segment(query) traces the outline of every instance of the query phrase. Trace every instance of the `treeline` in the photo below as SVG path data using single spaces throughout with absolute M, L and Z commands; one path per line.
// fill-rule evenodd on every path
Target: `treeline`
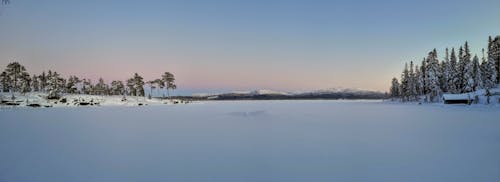
M 477 55 L 471 56 L 470 48 L 467 42 L 458 49 L 458 56 L 454 48 L 451 49 L 451 54 L 448 48 L 446 48 L 444 58 L 439 61 L 436 49 L 428 53 L 427 57 L 423 59 L 420 65 L 414 65 L 414 61 L 405 64 L 400 80 L 393 78 L 391 83 L 390 94 L 391 98 L 399 98 L 403 101 L 410 101 L 419 100 L 421 96 L 425 96 L 425 101 L 433 102 L 438 100 L 443 93 L 450 93 L 455 94 L 471 92 L 481 89 L 485 89 L 488 95 L 490 89 L 496 87 L 499 82 L 500 70 L 500 35 L 493 39 L 489 36 L 488 45 L 487 56 L 483 48 L 481 60 Z
M 108 84 L 101 77 L 96 84 L 93 84 L 91 80 L 85 78 L 81 79 L 76 76 L 70 76 L 66 79 L 62 77 L 59 73 L 50 70 L 46 72 L 45 71 L 38 75 L 30 75 L 24 66 L 17 62 L 13 62 L 8 64 L 4 71 L 0 75 L 0 86 L 2 92 L 18 92 L 22 94 L 29 92 L 41 92 L 48 93 L 48 98 L 58 98 L 62 93 L 75 94 L 104 95 L 118 95 L 141 96 L 145 96 L 144 88 L 145 84 L 149 85 L 150 90 L 157 88 L 167 88 L 167 96 L 170 97 L 170 90 L 176 89 L 175 78 L 173 74 L 169 72 L 165 72 L 160 78 L 150 81 L 145 82 L 143 78 L 137 73 L 125 81 L 115 80 Z M 148 97 L 151 97 L 151 93 L 149 93 Z

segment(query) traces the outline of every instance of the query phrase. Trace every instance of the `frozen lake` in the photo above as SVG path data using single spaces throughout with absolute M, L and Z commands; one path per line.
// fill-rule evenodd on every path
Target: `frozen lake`
M 232 181 L 287 181 L 392 181 L 396 182 L 427 181 L 467 181 L 500 182 L 500 107 L 422 105 L 408 105 L 374 102 L 308 101 L 228 101 L 224 102 L 209 102 L 193 104 L 138 107 L 120 107 L 17 109 L 0 110 L 0 181 L 49 181 L 53 182 L 78 181 Z

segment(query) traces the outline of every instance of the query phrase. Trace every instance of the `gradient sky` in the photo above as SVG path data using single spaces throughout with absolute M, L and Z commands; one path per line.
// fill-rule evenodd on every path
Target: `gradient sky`
M 95 79 L 102 77 L 107 81 L 116 79 L 124 80 L 137 72 L 148 80 L 158 77 L 166 70 L 176 74 L 180 94 L 234 90 L 270 89 L 285 91 L 310 90 L 338 87 L 347 87 L 386 91 L 393 76 L 399 76 L 405 61 L 415 60 L 419 62 L 433 48 L 437 48 L 441 58 L 445 47 L 459 46 L 468 39 L 475 54 L 487 45 L 487 36 L 500 34 L 500 0 L 376 0 L 332 0 L 328 1 L 310 0 L 255 0 L 249 1 L 207 0 L 148 0 L 12 0 L 11 4 L 0 6 L 0 65 L 3 69 L 7 63 L 16 60 L 25 65 L 30 73 L 37 73 L 49 69 L 56 70 L 65 76 L 74 75 Z

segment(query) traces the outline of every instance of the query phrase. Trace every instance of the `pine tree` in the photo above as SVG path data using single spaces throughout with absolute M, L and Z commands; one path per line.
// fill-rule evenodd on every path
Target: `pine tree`
M 137 96 L 145 96 L 144 89 L 144 84 L 145 84 L 142 77 L 136 73 L 134 75 L 134 88 L 136 91 Z
M 145 96 L 144 89 L 144 84 L 145 84 L 142 77 L 136 73 L 135 73 L 133 77 L 127 80 L 127 86 L 129 90 L 130 95 L 133 96 Z
M 17 62 L 13 62 L 8 64 L 6 70 L 5 69 L 6 74 L 10 77 L 10 81 L 13 83 L 10 85 L 13 91 L 20 91 L 21 87 L 20 83 L 21 83 L 22 80 L 21 80 L 24 74 L 28 74 L 29 75 L 26 71 L 25 67 L 20 64 Z
M 131 78 L 127 80 L 126 83 L 128 89 L 128 93 L 130 96 L 134 96 L 138 95 L 135 93 L 137 93 L 135 87 L 135 83 L 134 78 Z
M 177 87 L 175 83 L 175 78 L 173 74 L 169 72 L 165 72 L 162 76 L 162 80 L 165 84 L 167 89 L 167 95 L 169 98 L 170 100 L 170 94 L 169 90 L 175 90 Z
M 120 95 L 124 94 L 124 85 L 122 81 L 116 81 L 116 80 L 111 82 L 111 93 L 114 95 Z
M 31 78 L 29 74 L 25 72 L 24 71 L 21 75 L 20 80 L 20 89 L 19 91 L 23 94 L 24 94 L 31 91 Z

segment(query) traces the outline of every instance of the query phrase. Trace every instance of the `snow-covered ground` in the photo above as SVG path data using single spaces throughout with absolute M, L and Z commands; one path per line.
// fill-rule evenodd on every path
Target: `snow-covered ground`
M 8 93 L 0 93 L 0 100 L 7 103 L 16 103 L 16 107 L 20 107 L 27 106 L 31 104 L 36 104 L 42 107 L 74 107 L 79 106 L 83 103 L 89 104 L 85 106 L 129 106 L 150 105 L 154 105 L 171 104 L 178 100 L 173 100 L 154 98 L 149 99 L 145 97 L 129 96 L 103 96 L 95 95 L 73 94 L 65 94 L 61 96 L 61 99 L 54 100 L 50 100 L 46 99 L 47 93 L 34 92 L 25 94 L 15 93 L 14 95 L 14 99 L 12 99 L 12 94 Z M 0 103 L 0 109 L 5 108 L 14 107 L 4 103 L 2 106 Z M 60 101 L 65 100 L 64 103 Z
M 22 108 L 0 110 L 0 181 L 83 181 L 252 181 L 388 181 L 401 182 L 439 181 L 468 182 L 472 181 L 493 182 L 500 181 L 500 107 L 496 105 L 483 105 L 399 104 L 391 102 L 336 101 L 212 101 L 178 105 L 154 105 L 146 107 L 56 107 L 40 109 Z

